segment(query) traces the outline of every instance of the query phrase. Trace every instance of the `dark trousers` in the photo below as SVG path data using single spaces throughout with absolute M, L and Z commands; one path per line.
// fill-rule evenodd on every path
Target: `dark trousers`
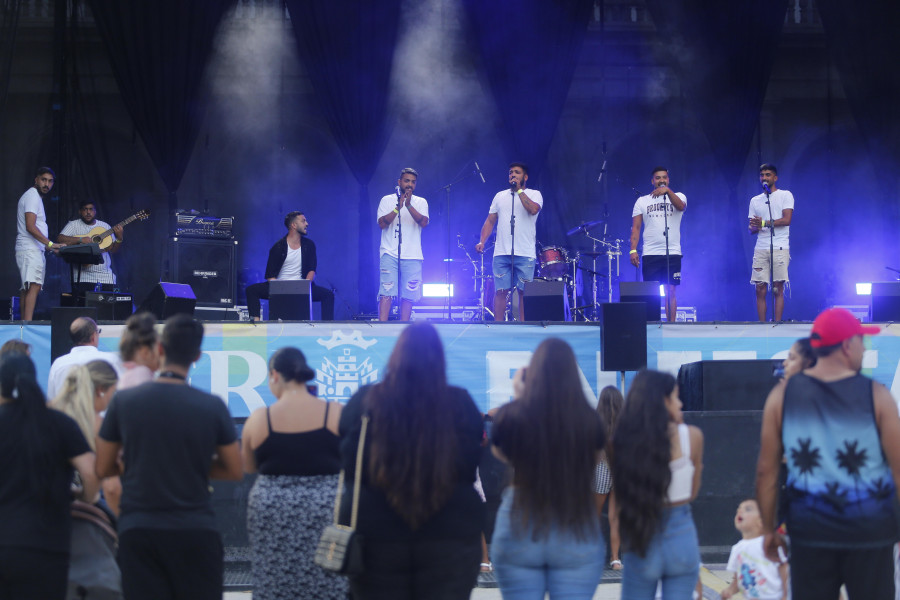
M 893 545 L 872 549 L 836 549 L 804 546 L 795 544 L 791 545 L 790 562 L 791 591 L 793 600 L 817 600 L 829 598 L 838 598 L 841 584 L 846 585 L 849 600 L 895 600 Z
M 55 553 L 28 548 L 8 547 L 0 547 L 0 600 L 64 600 L 66 596 L 69 562 L 69 553 Z
M 217 531 L 205 530 L 129 529 L 119 535 L 118 562 L 121 570 L 124 597 L 129 600 L 221 600 L 223 592 L 223 563 L 224 551 L 220 535 Z
M 261 299 L 269 300 L 269 281 L 248 285 L 246 292 L 249 316 L 259 318 L 261 313 L 260 304 Z M 313 301 L 317 301 L 321 303 L 321 316 L 324 321 L 334 321 L 334 293 L 329 289 L 311 283 L 311 295 Z
M 359 576 L 350 578 L 351 596 L 356 600 L 468 600 L 475 585 L 481 558 L 480 536 L 469 541 L 453 540 L 443 540 L 397 543 L 364 541 L 363 547 L 365 572 Z

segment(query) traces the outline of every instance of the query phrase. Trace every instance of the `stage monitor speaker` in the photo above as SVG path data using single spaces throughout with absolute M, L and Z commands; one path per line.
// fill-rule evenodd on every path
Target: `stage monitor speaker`
M 170 282 L 159 282 L 139 307 L 138 312 L 147 311 L 152 313 L 160 320 L 164 320 L 175 314 L 183 313 L 192 315 L 197 301 L 190 285 Z
M 170 238 L 169 243 L 169 260 L 170 276 L 173 282 L 190 285 L 196 297 L 197 306 L 233 306 L 235 298 L 235 259 L 237 240 L 196 239 L 184 238 Z
M 887 322 L 900 321 L 900 281 L 894 281 L 890 282 L 873 282 L 871 290 L 871 320 L 874 322 Z
M 113 292 L 85 292 L 85 306 L 98 308 L 98 318 L 101 320 L 110 320 L 125 321 L 133 312 L 133 296 L 127 293 Z
M 311 281 L 303 279 L 304 280 L 274 280 L 269 282 L 269 299 L 268 316 L 269 320 L 291 320 L 296 321 L 311 320 L 312 310 Z
M 98 310 L 93 307 L 53 307 L 51 310 L 51 362 L 60 356 L 68 353 L 73 346 L 70 331 L 70 325 L 77 317 L 88 317 L 96 321 L 98 320 Z
M 655 281 L 643 281 L 639 282 L 619 282 L 619 288 L 620 302 L 641 302 L 646 304 L 646 322 L 657 322 L 661 320 L 661 298 L 659 292 L 660 283 Z
M 526 321 L 567 321 L 568 304 L 565 285 L 564 281 L 532 281 L 524 283 L 524 317 Z
M 646 304 L 639 302 L 621 302 L 617 303 L 602 303 L 601 308 L 601 371 L 636 371 L 646 366 L 647 360 L 647 333 Z
M 780 378 L 774 371 L 782 364 L 781 360 L 766 359 L 764 360 L 710 360 L 684 364 L 679 370 L 678 376 L 679 394 L 685 411 L 721 411 L 762 410 L 768 395 Z

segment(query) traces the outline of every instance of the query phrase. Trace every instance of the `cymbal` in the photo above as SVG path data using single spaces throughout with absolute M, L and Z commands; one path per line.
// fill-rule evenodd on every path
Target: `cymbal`
M 602 219 L 586 222 L 585 222 L 567 232 L 567 235 L 573 235 L 580 232 L 586 232 L 595 227 L 605 222 L 606 221 Z
M 604 256 L 608 253 L 604 251 L 578 251 L 579 256 L 592 257 L 597 257 Z

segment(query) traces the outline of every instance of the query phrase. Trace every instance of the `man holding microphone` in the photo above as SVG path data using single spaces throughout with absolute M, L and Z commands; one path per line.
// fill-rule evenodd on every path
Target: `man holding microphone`
M 642 276 L 644 281 L 657 281 L 666 285 L 666 322 L 675 322 L 677 308 L 676 287 L 681 281 L 682 253 L 680 243 L 680 225 L 686 206 L 686 196 L 682 193 L 673 191 L 669 186 L 669 175 L 666 167 L 655 167 L 652 172 L 651 182 L 654 188 L 650 194 L 638 198 L 633 209 L 633 222 L 630 240 L 630 262 L 636 267 L 641 266 L 641 259 L 637 249 L 643 223 L 644 235 Z

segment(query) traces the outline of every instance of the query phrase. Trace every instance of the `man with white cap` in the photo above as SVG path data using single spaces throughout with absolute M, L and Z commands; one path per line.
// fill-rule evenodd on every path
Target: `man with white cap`
M 880 332 L 878 326 L 863 326 L 848 310 L 833 308 L 822 312 L 813 323 L 810 342 L 819 360 L 812 367 L 777 385 L 769 395 L 764 410 L 756 487 L 765 538 L 764 544 L 769 560 L 778 561 L 777 548 L 784 545 L 784 538 L 774 530 L 778 473 L 783 456 L 787 458 L 786 517 L 791 544 L 791 592 L 794 600 L 838 598 L 840 586 L 845 584 L 849 598 L 894 600 L 893 546 L 898 540 L 898 521 L 894 509 L 898 494 L 896 482 L 900 480 L 900 415 L 888 388 L 860 374 L 865 346 L 863 336 Z

